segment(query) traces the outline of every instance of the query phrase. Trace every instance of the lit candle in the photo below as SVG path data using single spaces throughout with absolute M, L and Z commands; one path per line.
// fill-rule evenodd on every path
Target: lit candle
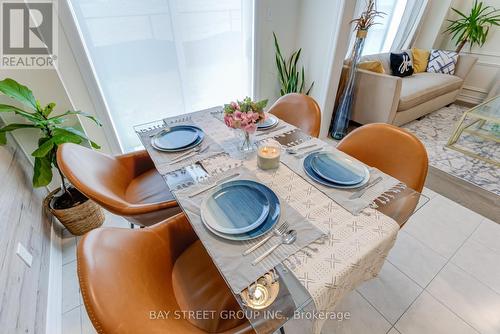
M 274 141 L 267 141 L 262 144 L 258 149 L 257 156 L 257 161 L 258 167 L 264 170 L 278 168 L 279 166 L 280 160 L 281 146 L 278 142 L 273 140 Z

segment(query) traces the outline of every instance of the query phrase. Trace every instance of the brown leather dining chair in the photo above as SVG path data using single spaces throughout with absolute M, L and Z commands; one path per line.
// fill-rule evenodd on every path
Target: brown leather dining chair
M 350 133 L 338 143 L 337 149 L 348 154 L 370 166 L 374 167 L 391 176 L 403 182 L 409 187 L 418 192 L 422 191 L 428 171 L 428 158 L 426 150 L 424 146 L 418 138 L 412 134 L 398 127 L 392 125 L 381 123 L 374 123 L 359 127 Z
M 306 133 L 317 138 L 319 136 L 321 123 L 321 112 L 318 104 L 313 98 L 304 94 L 290 93 L 279 98 L 270 108 L 268 112 L 274 115 L 288 123 L 293 125 L 299 128 Z
M 381 123 L 374 123 L 357 128 L 340 141 L 337 148 L 370 166 L 374 167 L 406 184 L 410 188 L 418 192 L 422 191 L 428 171 L 428 159 L 426 149 L 419 139 L 412 134 L 395 126 Z M 405 189 L 401 195 L 401 200 L 392 201 L 379 208 L 381 212 L 394 218 L 401 228 L 415 211 L 421 197 Z
M 155 168 L 153 163 L 146 151 L 140 151 L 118 156 L 110 156 L 79 145 L 68 143 L 60 146 L 57 151 L 57 164 L 74 187 L 112 213 L 122 216 L 132 223 L 142 226 L 148 226 L 159 222 L 180 212 L 181 211 L 165 182 Z
M 220 275 L 205 249 L 194 233 L 184 214 L 179 214 L 149 228 L 141 229 L 99 228 L 88 233 L 80 240 L 77 250 L 77 268 L 81 292 L 86 310 L 93 325 L 99 334 L 135 334 L 139 333 L 156 334 L 179 334 L 218 333 L 233 334 L 254 333 L 249 322 L 243 317 L 228 317 L 224 315 L 241 310 L 238 303 Z M 201 316 L 190 316 L 189 312 L 194 315 L 198 312 L 208 311 L 212 313 Z

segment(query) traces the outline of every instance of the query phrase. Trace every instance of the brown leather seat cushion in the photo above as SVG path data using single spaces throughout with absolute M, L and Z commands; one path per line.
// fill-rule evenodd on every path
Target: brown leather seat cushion
M 221 332 L 237 326 L 246 322 L 246 320 L 230 319 L 221 319 L 221 311 L 224 317 L 224 312 L 231 311 L 241 311 L 238 303 L 216 268 L 199 239 L 189 247 L 176 261 L 172 273 L 172 283 L 174 294 L 179 306 L 182 311 L 214 311 L 214 317 L 210 319 L 203 319 L 191 317 L 185 319 L 193 325 L 210 333 Z
M 166 184 L 166 183 L 156 169 L 151 169 L 133 179 L 129 184 L 126 191 L 125 197 L 127 201 L 137 204 L 150 203 L 156 203 L 169 201 L 173 201 L 174 198 Z

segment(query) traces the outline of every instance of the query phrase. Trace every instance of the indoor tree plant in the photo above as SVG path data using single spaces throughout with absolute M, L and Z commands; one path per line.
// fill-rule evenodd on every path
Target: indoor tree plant
M 468 16 L 455 8 L 451 8 L 455 13 L 459 15 L 459 18 L 455 20 L 446 20 L 450 23 L 445 32 L 446 33 L 452 34 L 452 39 L 454 40 L 457 47 L 456 52 L 459 53 L 467 42 L 471 48 L 476 44 L 481 47 L 486 41 L 491 26 L 500 26 L 500 11 L 490 6 L 484 6 L 482 2 L 475 1 Z
M 305 85 L 305 72 L 303 65 L 299 73 L 297 66 L 301 53 L 301 49 L 292 53 L 291 57 L 286 61 L 282 56 L 276 35 L 273 31 L 275 50 L 275 59 L 279 77 L 280 87 L 280 95 L 282 96 L 291 93 L 304 93 Z M 305 93 L 308 96 L 314 85 L 313 81 Z
M 97 149 L 101 147 L 79 130 L 64 124 L 68 117 L 72 115 L 79 115 L 91 119 L 99 126 L 103 126 L 95 117 L 80 111 L 67 111 L 61 115 L 51 116 L 56 105 L 52 102 L 43 107 L 35 98 L 31 90 L 12 79 L 8 78 L 0 81 L 0 92 L 23 105 L 24 109 L 11 105 L 0 104 L 0 113 L 13 113 L 24 118 L 26 122 L 22 123 L 12 123 L 0 128 L 0 145 L 5 145 L 7 141 L 6 133 L 19 129 L 33 129 L 38 132 L 38 147 L 30 154 L 35 158 L 32 183 L 35 188 L 49 185 L 53 178 L 53 167 L 57 171 L 61 179 L 61 188 L 57 189 L 49 194 L 44 202 L 52 213 L 74 234 L 82 234 L 92 228 L 102 225 L 104 218 L 102 209 L 86 197 L 75 188 L 66 185 L 66 180 L 57 163 L 57 150 L 60 145 L 65 143 L 88 144 Z

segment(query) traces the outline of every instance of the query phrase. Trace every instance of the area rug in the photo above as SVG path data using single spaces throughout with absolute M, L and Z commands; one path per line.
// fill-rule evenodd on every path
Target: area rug
M 424 144 L 428 153 L 430 165 L 438 169 L 495 194 L 500 196 L 500 168 L 492 164 L 468 156 L 464 154 L 446 147 L 445 146 L 452 133 L 456 123 L 462 115 L 469 108 L 455 104 L 438 110 L 426 116 L 420 120 L 416 120 L 401 127 L 416 135 Z M 471 136 L 465 136 L 457 143 L 490 158 L 499 159 L 500 155 L 500 144 Z

